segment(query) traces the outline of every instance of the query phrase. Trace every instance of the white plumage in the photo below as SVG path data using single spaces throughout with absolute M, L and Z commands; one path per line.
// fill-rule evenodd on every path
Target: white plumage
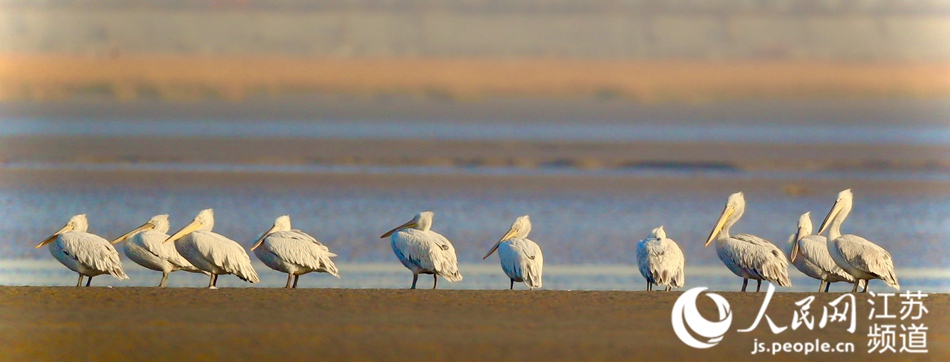
M 415 289 L 419 274 L 432 274 L 434 278 L 433 289 L 436 289 L 438 276 L 442 276 L 451 282 L 463 280 L 458 268 L 457 257 L 453 246 L 450 241 L 443 236 L 431 230 L 433 214 L 430 210 L 418 214 L 411 220 L 383 234 L 380 238 L 385 238 L 391 235 L 391 244 L 394 252 L 403 265 L 413 272 L 413 279 L 411 289 Z
M 789 256 L 790 262 L 803 274 L 821 281 L 818 291 L 828 292 L 830 284 L 834 282 L 854 282 L 854 278 L 836 265 L 828 251 L 827 239 L 819 235 L 811 235 L 812 225 L 809 212 L 805 212 L 799 219 L 797 233 L 790 236 L 785 246 L 785 251 Z
M 683 287 L 685 278 L 684 269 L 685 257 L 675 241 L 667 237 L 664 228 L 661 226 L 652 230 L 651 236 L 640 241 L 637 245 L 637 260 L 640 273 L 647 281 L 647 290 L 652 290 L 654 285 L 664 286 L 668 292 L 675 288 Z
M 70 218 L 66 225 L 49 237 L 36 245 L 36 249 L 49 244 L 49 250 L 52 255 L 65 266 L 79 274 L 77 286 L 82 285 L 83 276 L 88 276 L 87 288 L 90 284 L 93 277 L 102 274 L 109 274 L 120 280 L 129 279 L 122 269 L 121 261 L 117 251 L 108 241 L 101 237 L 87 232 L 88 226 L 88 221 L 84 213 Z
M 852 292 L 856 292 L 860 282 L 865 280 L 864 292 L 866 292 L 870 279 L 880 279 L 893 288 L 900 290 L 894 267 L 893 259 L 886 250 L 862 237 L 850 234 L 842 235 L 839 228 L 852 209 L 853 201 L 853 196 L 850 188 L 840 192 L 835 203 L 819 229 L 820 235 L 830 224 L 828 250 L 835 263 L 856 280 Z
M 173 244 L 163 242 L 169 237 L 168 233 L 170 226 L 167 213 L 166 215 L 156 215 L 144 224 L 112 241 L 115 244 L 127 239 L 124 248 L 124 253 L 134 262 L 148 269 L 163 272 L 162 278 L 158 286 L 165 287 L 169 273 L 180 270 L 189 272 L 209 274 L 209 273 L 198 269 L 180 255 Z
M 715 239 L 717 255 L 730 271 L 743 279 L 742 291 L 746 290 L 749 279 L 758 280 L 757 291 L 760 291 L 761 281 L 766 280 L 784 287 L 792 286 L 788 274 L 788 261 L 784 253 L 769 241 L 750 234 L 738 234 L 730 237 L 729 228 L 738 221 L 744 212 L 745 202 L 743 194 L 739 192 L 730 196 L 720 217 L 705 244 L 707 247 Z
M 277 218 L 272 227 L 257 240 L 251 249 L 264 264 L 273 269 L 288 274 L 288 279 L 285 288 L 295 288 L 300 275 L 312 272 L 320 272 L 327 273 L 339 278 L 338 269 L 330 258 L 338 255 L 330 252 L 328 248 L 311 236 L 297 229 L 292 229 L 289 214 Z
M 540 288 L 542 284 L 543 258 L 542 252 L 539 246 L 527 237 L 531 230 L 532 226 L 529 215 L 518 217 L 510 228 L 504 235 L 490 250 L 483 258 L 485 259 L 497 250 L 502 268 L 510 280 L 510 289 L 513 289 L 514 282 L 523 282 L 531 289 Z
M 191 222 L 166 240 L 165 242 L 173 241 L 177 251 L 196 268 L 210 273 L 209 288 L 215 288 L 217 276 L 221 274 L 232 274 L 243 280 L 253 283 L 259 282 L 259 278 L 251 263 L 247 253 L 240 244 L 219 234 L 212 232 L 214 224 L 213 209 L 204 209 Z

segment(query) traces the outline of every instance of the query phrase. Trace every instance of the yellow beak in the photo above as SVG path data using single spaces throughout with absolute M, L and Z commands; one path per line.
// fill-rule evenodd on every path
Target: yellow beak
M 403 224 L 393 229 L 388 231 L 381 236 L 380 238 L 385 238 L 400 230 L 407 228 L 413 228 L 419 225 L 418 224 L 415 220 L 410 220 L 410 221 Z
M 195 220 L 190 223 L 164 241 L 165 242 L 173 241 L 177 240 L 186 235 L 198 229 L 201 225 L 200 221 Z
M 259 247 L 266 238 L 268 236 L 275 231 L 276 227 L 276 225 L 274 225 L 258 239 L 255 243 L 250 249 L 252 251 Z
M 127 233 L 112 241 L 111 242 L 112 244 L 116 244 L 126 239 L 136 233 L 145 230 L 150 230 L 156 227 L 150 222 L 148 222 Z
M 503 242 L 509 239 L 518 233 L 520 231 L 516 228 L 511 228 L 506 233 L 490 250 L 483 258 L 483 260 L 485 259 L 495 252 L 502 242 Z
M 735 210 L 727 206 L 723 211 L 715 226 L 704 245 L 704 247 L 708 247 L 708 246 L 718 235 L 726 222 L 731 216 Z
M 48 244 L 53 241 L 61 234 L 68 231 L 71 231 L 73 228 L 68 225 L 67 225 L 62 228 L 35 246 L 35 248 L 39 248 Z

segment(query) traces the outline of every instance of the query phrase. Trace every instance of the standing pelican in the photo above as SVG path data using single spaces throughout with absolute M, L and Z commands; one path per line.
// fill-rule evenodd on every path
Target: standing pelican
M 797 233 L 790 236 L 785 248 L 791 262 L 803 274 L 821 281 L 818 292 L 827 292 L 831 283 L 836 282 L 854 282 L 854 278 L 836 265 L 829 252 L 826 238 L 819 235 L 811 235 L 812 225 L 809 212 L 805 212 L 799 219 Z
M 209 289 L 215 289 L 218 274 L 233 274 L 243 280 L 253 283 L 259 282 L 259 278 L 252 266 L 248 255 L 240 244 L 212 231 L 214 224 L 213 209 L 204 209 L 191 222 L 163 242 L 173 241 L 176 249 L 181 255 L 197 268 L 210 273 Z
M 339 278 L 338 269 L 330 258 L 338 255 L 329 252 L 328 248 L 311 236 L 297 229 L 292 229 L 289 215 L 284 215 L 277 218 L 272 227 L 259 238 L 251 248 L 259 259 L 270 268 L 289 274 L 285 288 L 295 288 L 300 275 L 316 271 L 327 273 Z
M 429 229 L 432 224 L 433 212 L 427 211 L 418 214 L 411 220 L 383 234 L 380 238 L 385 238 L 391 235 L 391 244 L 394 252 L 403 265 L 413 272 L 413 279 L 411 289 L 415 289 L 419 274 L 432 274 L 434 278 L 433 289 L 436 289 L 438 276 L 441 275 L 451 282 L 461 281 L 463 277 L 459 271 L 455 250 L 450 241 L 443 236 Z
M 861 279 L 865 281 L 863 292 L 866 292 L 870 279 L 880 279 L 893 288 L 901 290 L 894 269 L 892 257 L 886 250 L 862 237 L 850 234 L 842 235 L 839 228 L 853 207 L 853 196 L 850 188 L 840 192 L 836 201 L 820 227 L 818 234 L 822 233 L 830 224 L 828 250 L 835 263 L 854 278 L 855 282 L 852 292 L 856 292 Z
M 84 275 L 88 277 L 86 287 L 90 286 L 92 277 L 103 274 L 109 274 L 120 280 L 128 279 L 128 276 L 124 273 L 118 253 L 108 241 L 101 237 L 87 232 L 88 226 L 88 221 L 84 213 L 70 218 L 66 225 L 49 237 L 36 245 L 36 249 L 49 244 L 49 250 L 52 255 L 65 266 L 79 274 L 77 286 L 81 286 Z
M 209 273 L 196 268 L 178 253 L 173 244 L 163 243 L 168 237 L 169 226 L 168 214 L 164 215 L 156 215 L 144 224 L 112 241 L 115 244 L 127 239 L 124 249 L 125 254 L 132 260 L 143 267 L 164 273 L 158 287 L 165 287 L 169 273 L 180 270 L 197 273 Z
M 674 287 L 678 288 L 683 287 L 685 278 L 684 269 L 685 260 L 684 255 L 675 241 L 666 237 L 665 229 L 661 226 L 652 230 L 651 236 L 640 241 L 637 246 L 637 257 L 640 274 L 646 279 L 648 291 L 653 290 L 653 285 L 665 286 L 667 291 L 671 291 Z
M 787 287 L 792 285 L 788 275 L 788 262 L 784 254 L 772 243 L 759 237 L 748 234 L 738 234 L 730 237 L 729 230 L 744 214 L 745 204 L 744 196 L 740 191 L 729 197 L 725 207 L 715 226 L 705 244 L 706 248 L 715 238 L 718 257 L 732 272 L 743 279 L 742 291 L 746 291 L 749 278 L 758 281 L 756 292 L 760 291 L 762 279 Z
M 523 282 L 531 289 L 540 288 L 542 284 L 543 256 L 540 247 L 527 237 L 531 230 L 532 226 L 529 216 L 525 215 L 516 219 L 510 228 L 504 235 L 490 250 L 483 258 L 483 260 L 498 250 L 501 267 L 510 280 L 510 289 L 513 289 L 514 282 Z

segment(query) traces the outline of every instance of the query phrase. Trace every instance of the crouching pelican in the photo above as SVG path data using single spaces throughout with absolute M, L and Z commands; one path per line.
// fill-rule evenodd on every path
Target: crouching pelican
M 115 248 L 104 238 L 87 232 L 88 226 L 88 221 L 84 213 L 70 218 L 66 225 L 52 235 L 36 245 L 36 249 L 49 244 L 49 251 L 56 259 L 68 268 L 79 274 L 77 286 L 81 286 L 84 275 L 89 277 L 85 286 L 89 287 L 93 277 L 102 274 L 109 274 L 120 280 L 129 279 L 122 269 L 120 258 Z
M 391 245 L 396 256 L 404 266 L 411 270 L 413 274 L 413 279 L 411 289 L 415 289 L 419 274 L 432 274 L 434 278 L 433 289 L 436 289 L 438 276 L 442 276 L 451 282 L 462 281 L 462 276 L 458 269 L 457 257 L 453 246 L 450 241 L 443 236 L 429 229 L 432 224 L 433 212 L 426 211 L 418 214 L 411 220 L 383 234 L 380 238 L 392 237 Z
M 865 284 L 862 292 L 867 292 L 867 285 L 871 279 L 880 279 L 893 288 L 901 290 L 895 273 L 892 257 L 886 250 L 862 237 L 850 234 L 842 235 L 839 228 L 853 207 L 853 196 L 850 188 L 840 192 L 836 201 L 821 225 L 818 234 L 820 234 L 830 226 L 828 237 L 828 250 L 835 263 L 854 278 L 855 282 L 852 292 L 857 292 L 858 284 L 863 280 Z
M 529 216 L 525 215 L 516 219 L 510 228 L 504 235 L 490 250 L 483 258 L 484 260 L 497 250 L 503 271 L 510 278 L 510 289 L 513 289 L 514 282 L 523 282 L 531 289 L 540 288 L 542 284 L 543 257 L 540 247 L 527 237 L 531 230 L 532 226 Z
M 819 235 L 812 235 L 812 225 L 809 211 L 800 216 L 797 233 L 792 234 L 789 238 L 785 248 L 791 262 L 803 274 L 821 281 L 818 292 L 827 292 L 831 283 L 836 282 L 854 282 L 854 278 L 836 265 L 829 252 L 826 238 Z
M 792 285 L 788 275 L 788 262 L 784 253 L 769 241 L 750 234 L 738 234 L 730 237 L 729 230 L 744 214 L 745 202 L 743 194 L 739 192 L 730 196 L 722 213 L 704 246 L 708 246 L 715 239 L 718 256 L 728 269 L 738 276 L 743 278 L 742 291 L 746 291 L 748 280 L 753 279 L 758 282 L 756 292 L 760 291 L 762 279 L 787 287 Z
M 128 239 L 124 247 L 124 253 L 136 263 L 148 269 L 163 272 L 159 287 L 165 287 L 169 273 L 180 270 L 189 272 L 209 274 L 208 272 L 198 269 L 180 255 L 173 244 L 163 243 L 167 239 L 170 226 L 167 214 L 153 216 L 149 221 L 114 240 L 110 243 L 115 244 Z
M 338 255 L 329 252 L 328 248 L 311 236 L 297 229 L 292 229 L 289 215 L 284 215 L 277 218 L 272 227 L 257 240 L 251 249 L 264 264 L 273 269 L 288 274 L 286 288 L 295 288 L 300 275 L 312 272 L 324 272 L 339 278 L 338 269 L 330 258 Z
M 640 241 L 637 245 L 637 260 L 640 273 L 646 279 L 648 292 L 653 290 L 653 285 L 665 286 L 667 291 L 671 291 L 674 287 L 679 288 L 683 287 L 685 278 L 684 269 L 685 260 L 684 255 L 676 242 L 667 238 L 663 225 L 652 230 L 651 236 Z
M 259 282 L 259 278 L 252 266 L 248 254 L 238 243 L 212 231 L 214 224 L 213 209 L 204 209 L 191 222 L 173 235 L 167 238 L 164 242 L 173 241 L 177 251 L 195 267 L 210 274 L 209 288 L 215 289 L 217 276 L 221 274 L 233 274 L 243 280 L 253 283 Z

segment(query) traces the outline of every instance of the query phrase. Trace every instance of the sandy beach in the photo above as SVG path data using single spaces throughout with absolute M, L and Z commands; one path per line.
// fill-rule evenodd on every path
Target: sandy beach
M 858 295 L 857 331 L 850 335 L 845 324 L 832 324 L 809 331 L 805 327 L 775 335 L 764 320 L 752 333 L 735 332 L 752 324 L 766 294 L 722 292 L 734 312 L 732 325 L 720 344 L 706 351 L 685 346 L 673 333 L 669 314 L 679 293 L 652 292 L 392 290 L 284 289 L 241 288 L 212 290 L 184 288 L 147 288 L 1 287 L 0 296 L 0 360 L 156 360 L 289 360 L 674 360 L 690 357 L 717 360 L 761 360 L 764 356 L 751 354 L 753 342 L 798 342 L 813 341 L 854 343 L 856 353 L 811 353 L 808 360 L 867 360 L 869 306 L 864 295 Z M 938 360 L 950 356 L 950 318 L 946 313 L 950 297 L 942 293 L 923 299 L 929 313 L 917 322 L 927 325 L 929 354 L 873 354 L 874 360 Z M 766 314 L 780 326 L 789 326 L 796 303 L 813 293 L 775 293 Z M 811 308 L 820 320 L 822 307 L 841 294 L 817 294 Z M 700 295 L 699 310 L 708 319 L 714 318 L 715 305 Z M 802 353 L 780 353 L 766 360 L 802 360 Z

